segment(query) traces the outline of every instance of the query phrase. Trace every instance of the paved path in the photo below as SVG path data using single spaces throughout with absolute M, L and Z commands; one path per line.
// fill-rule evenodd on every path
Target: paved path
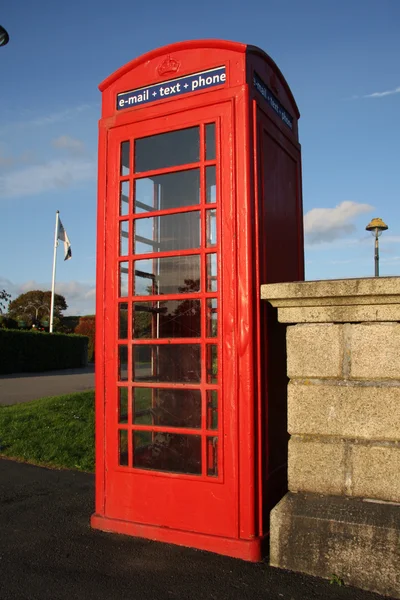
M 66 394 L 90 389 L 94 389 L 94 366 L 91 365 L 85 368 L 60 370 L 41 373 L 22 373 L 0 376 L 0 404 L 5 405 L 15 404 L 25 402 L 43 397 Z
M 0 600 L 260 600 L 384 600 L 380 596 L 352 588 L 331 585 L 326 581 L 270 568 L 267 564 L 252 564 L 199 551 L 92 530 L 89 525 L 89 518 L 93 510 L 93 475 L 75 472 L 50 470 L 0 459 Z

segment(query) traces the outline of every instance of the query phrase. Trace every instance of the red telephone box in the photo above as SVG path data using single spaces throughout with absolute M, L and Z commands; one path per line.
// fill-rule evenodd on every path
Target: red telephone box
M 268 533 L 268 512 L 285 492 L 287 434 L 285 362 L 278 360 L 283 338 L 260 302 L 260 284 L 303 279 L 303 247 L 300 152 L 297 123 L 300 114 L 287 83 L 273 61 L 259 48 L 226 41 L 207 40 L 177 43 L 145 54 L 119 69 L 101 84 L 102 98 L 99 151 L 96 378 L 96 510 L 91 522 L 95 528 L 204 549 L 253 561 L 261 559 L 263 540 Z

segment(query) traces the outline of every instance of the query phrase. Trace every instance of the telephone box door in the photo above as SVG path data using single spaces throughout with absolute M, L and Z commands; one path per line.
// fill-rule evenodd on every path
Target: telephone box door
M 105 347 L 105 516 L 142 525 L 148 524 L 194 532 L 233 537 L 237 536 L 237 456 L 235 389 L 234 324 L 235 297 L 232 283 L 235 279 L 235 256 L 232 250 L 234 235 L 231 130 L 232 126 L 231 103 L 227 103 L 139 121 L 109 131 L 106 212 L 106 256 L 105 293 L 106 302 Z

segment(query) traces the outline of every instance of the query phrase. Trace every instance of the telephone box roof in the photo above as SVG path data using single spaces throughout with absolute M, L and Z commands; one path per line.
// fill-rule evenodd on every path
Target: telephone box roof
M 124 75 L 144 63 L 173 52 L 205 48 L 211 48 L 249 54 L 254 54 L 260 56 L 275 72 L 279 77 L 296 111 L 296 117 L 299 118 L 300 114 L 292 93 L 286 80 L 278 67 L 271 57 L 261 49 L 259 47 L 242 43 L 225 40 L 213 39 L 206 39 L 202 40 L 192 40 L 179 42 L 154 49 L 136 58 L 119 68 L 100 83 L 99 88 L 101 92 L 105 91 L 108 87 Z

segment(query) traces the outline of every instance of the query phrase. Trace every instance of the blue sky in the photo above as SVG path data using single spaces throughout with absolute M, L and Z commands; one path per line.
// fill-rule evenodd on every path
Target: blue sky
M 105 0 L 71 0 L 64 2 L 49 0 L 15 0 L 1 5 L 0 22 L 9 32 L 11 42 L 0 50 L 0 286 L 15 295 L 27 290 L 50 288 L 55 215 L 57 208 L 72 243 L 73 259 L 64 263 L 60 247 L 58 254 L 56 291 L 66 296 L 70 314 L 94 313 L 95 259 L 97 124 L 100 112 L 99 83 L 120 66 L 150 49 L 186 39 L 221 38 L 258 45 L 275 60 L 289 83 L 301 112 L 300 129 L 303 163 L 303 191 L 306 238 L 306 279 L 361 277 L 373 275 L 373 237 L 364 230 L 371 217 L 382 217 L 390 227 L 381 239 L 381 275 L 398 275 L 400 264 L 400 231 L 399 216 L 400 178 L 399 151 L 400 129 L 399 111 L 400 105 L 400 3 L 396 0 L 335 1 L 313 0 L 274 2 L 267 0 L 204 0 L 200 3 L 176 0 L 141 3 L 111 3 Z

